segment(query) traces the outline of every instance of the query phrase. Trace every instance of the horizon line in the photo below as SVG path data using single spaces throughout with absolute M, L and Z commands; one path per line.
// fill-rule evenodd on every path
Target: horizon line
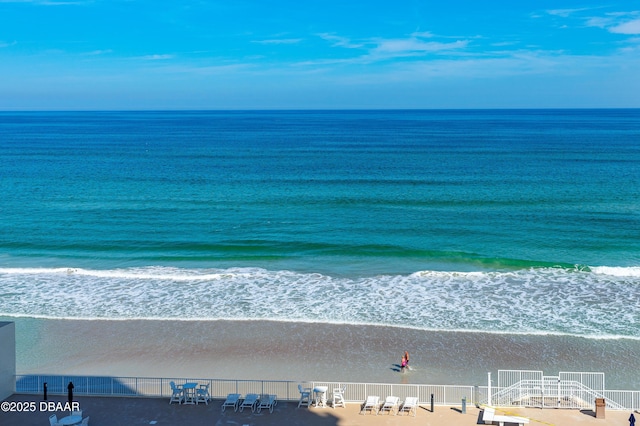
M 465 107 L 455 108 L 450 108 L 159 108 L 155 109 L 145 108 L 122 108 L 104 109 L 100 108 L 90 109 L 16 109 L 6 109 L 0 108 L 0 113 L 41 113 L 75 112 L 79 113 L 86 112 L 334 112 L 381 111 L 491 111 L 573 111 L 581 110 L 583 111 L 604 110 L 640 110 L 640 107 L 490 107 L 484 108 L 480 107 L 472 108 Z

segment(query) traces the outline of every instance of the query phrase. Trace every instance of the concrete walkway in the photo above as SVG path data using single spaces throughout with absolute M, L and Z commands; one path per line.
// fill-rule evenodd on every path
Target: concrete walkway
M 90 415 L 90 426 L 177 426 L 181 425 L 198 426 L 290 425 L 319 426 L 339 425 L 344 426 L 412 425 L 429 426 L 469 426 L 481 424 L 481 410 L 475 407 L 467 407 L 467 414 L 462 414 L 459 407 L 446 407 L 436 406 L 433 413 L 425 407 L 420 407 L 416 417 L 360 414 L 360 404 L 347 404 L 347 408 L 297 408 L 297 402 L 279 401 L 273 413 L 264 410 L 260 413 L 228 411 L 221 413 L 221 400 L 213 400 L 208 405 L 188 406 L 168 403 L 168 399 L 148 398 L 84 397 L 78 396 L 78 401 L 85 417 Z M 530 418 L 530 426 L 627 426 L 630 412 L 607 411 L 604 419 L 596 419 L 592 411 L 549 409 L 497 409 L 498 412 Z M 36 412 L 4 412 L 0 412 L 0 426 L 47 426 L 49 417 L 53 412 L 40 411 L 41 396 L 31 395 L 14 395 L 4 401 L 15 402 L 14 408 L 24 403 L 35 402 Z M 49 401 L 66 403 L 66 396 L 49 396 Z M 55 412 L 59 419 L 69 412 Z M 640 414 L 635 415 L 640 420 Z

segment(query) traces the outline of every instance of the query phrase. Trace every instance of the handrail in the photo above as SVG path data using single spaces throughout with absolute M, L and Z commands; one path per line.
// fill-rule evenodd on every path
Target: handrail
M 378 395 L 382 397 L 393 395 L 403 399 L 409 396 L 418 397 L 420 403 L 425 404 L 430 403 L 433 394 L 434 405 L 460 405 L 463 398 L 473 404 L 477 391 L 475 386 L 407 384 L 363 383 L 347 382 L 251 380 L 184 378 L 157 378 L 90 376 L 42 375 L 16 375 L 16 393 L 29 394 L 42 393 L 46 381 L 48 393 L 54 395 L 63 395 L 67 393 L 67 383 L 73 382 L 75 395 L 100 396 L 154 397 L 170 397 L 171 393 L 170 381 L 180 384 L 187 382 L 196 382 L 209 385 L 211 397 L 215 399 L 224 399 L 230 393 L 240 393 L 277 394 L 279 400 L 297 401 L 299 397 L 298 383 L 307 383 L 305 387 L 326 386 L 330 389 L 346 387 L 347 389 L 344 395 L 345 402 L 362 402 L 369 395 Z
M 592 389 L 580 382 L 571 380 L 566 380 L 561 382 L 561 388 L 555 386 L 551 387 L 545 385 L 545 380 L 544 379 L 525 379 L 517 382 L 505 388 L 498 389 L 493 393 L 492 398 L 495 406 L 515 406 L 514 400 L 522 401 L 532 398 L 540 398 L 540 404 L 535 406 L 545 407 L 543 398 L 555 398 L 559 401 L 560 398 L 575 398 L 580 394 L 589 396 L 593 401 L 597 398 L 604 398 L 607 408 L 614 410 L 620 410 L 635 409 L 636 407 L 627 407 L 611 398 L 605 397 L 612 392 L 621 393 L 631 392 L 632 400 L 637 399 L 640 395 L 640 391 L 598 391 Z M 591 401 L 584 400 L 582 407 L 576 407 L 576 404 L 571 405 L 571 408 L 584 408 L 591 405 Z M 479 401 L 486 404 L 486 399 Z
M 123 377 L 101 376 L 84 376 L 23 374 L 16 376 L 15 394 L 39 394 L 43 392 L 43 386 L 46 381 L 48 393 L 52 395 L 66 395 L 68 382 L 73 381 L 75 395 L 129 397 L 170 397 L 171 393 L 170 381 L 179 384 L 193 381 L 208 385 L 212 399 L 225 399 L 228 393 L 240 393 L 277 394 L 279 400 L 297 401 L 299 397 L 298 383 L 306 383 L 305 387 L 326 386 L 330 389 L 347 387 L 344 397 L 346 403 L 360 403 L 370 395 L 377 395 L 382 398 L 393 395 L 403 399 L 409 396 L 418 397 L 419 404 L 430 404 L 432 397 L 434 405 L 447 406 L 461 405 L 463 399 L 470 404 L 480 405 L 486 403 L 488 388 L 483 386 L 369 383 L 313 381 L 242 380 L 228 379 L 178 378 Z M 564 393 L 585 394 L 592 398 L 604 397 L 608 408 L 614 410 L 635 410 L 640 408 L 640 391 L 625 391 L 613 390 L 595 391 L 578 382 L 563 388 Z M 518 392 L 520 398 L 535 395 L 523 392 L 535 385 L 541 386 L 540 380 L 525 380 L 520 383 L 530 387 L 517 389 L 518 384 L 503 388 L 492 387 L 492 396 L 499 406 L 517 406 L 513 401 L 501 400 L 506 394 Z M 547 393 L 549 397 L 558 396 L 553 393 Z M 591 402 L 585 400 L 586 405 Z

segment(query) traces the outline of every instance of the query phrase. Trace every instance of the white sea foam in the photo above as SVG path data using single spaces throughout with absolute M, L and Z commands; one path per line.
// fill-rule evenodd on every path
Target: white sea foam
M 350 278 L 335 277 L 314 273 L 306 274 L 289 271 L 270 271 L 258 268 L 208 269 L 186 269 L 158 267 L 108 270 L 91 270 L 71 268 L 41 269 L 0 268 L 0 315 L 52 318 L 121 319 L 165 319 L 188 320 L 242 319 L 388 325 L 435 330 L 530 334 L 564 334 L 598 338 L 634 338 L 638 336 L 637 319 L 640 303 L 637 293 L 638 278 L 634 275 L 604 273 L 598 268 L 593 272 L 557 268 L 535 269 L 506 272 L 458 272 L 422 271 L 409 275 L 382 275 L 374 277 Z
M 601 266 L 599 267 L 591 267 L 591 272 L 598 274 L 615 276 L 620 277 L 640 277 L 640 267 L 613 267 Z

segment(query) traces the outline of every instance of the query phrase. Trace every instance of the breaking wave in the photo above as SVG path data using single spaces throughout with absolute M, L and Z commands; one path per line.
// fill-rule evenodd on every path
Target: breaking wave
M 122 320 L 130 319 L 215 320 L 221 319 L 294 321 L 384 325 L 432 330 L 471 331 L 498 333 L 557 334 L 599 338 L 638 338 L 637 313 L 640 309 L 640 300 L 637 296 L 640 268 L 601 267 L 584 268 L 535 268 L 504 272 L 419 271 L 409 275 L 382 275 L 358 278 L 335 277 L 317 273 L 302 273 L 285 270 L 273 271 L 259 268 L 191 269 L 164 267 L 149 267 L 103 270 L 72 268 L 0 268 L 0 312 L 1 316 Z

